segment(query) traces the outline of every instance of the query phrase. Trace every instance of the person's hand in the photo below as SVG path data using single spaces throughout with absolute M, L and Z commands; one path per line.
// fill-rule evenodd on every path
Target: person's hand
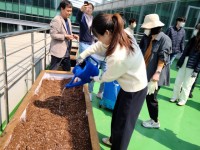
M 67 40 L 73 40 L 74 38 L 74 36 L 72 35 L 66 34 L 65 37 Z
M 75 38 L 78 42 L 79 39 L 79 36 L 75 34 L 73 34 L 74 40 Z
M 158 88 L 158 84 L 157 81 L 153 81 L 151 80 L 148 84 L 148 90 L 147 94 L 150 95 L 154 93 Z
M 93 82 L 94 81 L 94 77 L 90 76 L 90 78 Z
M 152 78 L 153 81 L 159 81 L 160 76 L 160 72 L 157 71 L 156 74 L 155 72 Z
M 81 80 L 80 78 L 76 77 L 75 78 L 73 83 L 75 83 Z
M 93 81 L 97 82 L 102 83 L 102 79 L 101 81 L 99 76 L 95 76 L 93 77 L 89 77 L 93 79 Z
M 87 6 L 89 5 L 85 4 L 79 9 L 83 12 L 85 12 L 87 8 Z
M 79 56 L 76 60 L 76 65 L 79 65 L 83 63 L 84 61 L 84 59 Z
M 192 79 L 193 78 L 197 77 L 197 73 L 195 72 L 194 71 L 191 75 Z

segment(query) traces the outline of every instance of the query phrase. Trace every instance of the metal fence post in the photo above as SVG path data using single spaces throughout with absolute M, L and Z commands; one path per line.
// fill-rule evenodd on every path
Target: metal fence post
M 9 121 L 9 110 L 8 95 L 8 87 L 7 72 L 7 62 L 6 57 L 7 59 L 6 54 L 6 45 L 5 38 L 3 38 L 1 39 L 2 47 L 2 52 L 3 60 L 2 58 L 3 62 L 3 66 L 4 78 L 4 95 L 5 105 L 7 106 L 5 106 L 6 122 L 8 125 Z
M 46 68 L 46 56 L 47 58 L 46 53 L 46 48 L 47 44 L 45 43 L 47 43 L 46 38 L 47 38 L 46 34 L 47 36 L 46 31 L 45 29 L 44 39 L 45 38 L 44 42 L 45 46 L 45 50 L 44 48 L 45 52 L 44 61 L 44 71 Z
M 34 65 L 35 67 L 34 60 L 34 32 L 32 32 L 31 35 L 31 43 L 32 53 L 31 57 L 32 57 L 31 62 L 32 68 L 31 66 L 32 74 L 32 85 L 34 82 Z

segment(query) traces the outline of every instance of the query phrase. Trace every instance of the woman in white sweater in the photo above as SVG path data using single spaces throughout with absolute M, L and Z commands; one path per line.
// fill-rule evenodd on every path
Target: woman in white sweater
M 123 20 L 119 14 L 98 14 L 94 19 L 92 25 L 92 31 L 94 35 L 98 38 L 98 42 L 94 44 L 90 47 L 80 54 L 79 60 L 84 59 L 88 56 L 95 53 L 101 56 L 104 56 L 106 61 L 107 66 L 107 70 L 101 76 L 97 76 L 92 79 L 98 82 L 108 82 L 112 81 L 117 80 L 121 87 L 117 99 L 113 112 L 112 118 L 111 129 L 111 134 L 110 138 L 104 138 L 102 139 L 104 143 L 110 145 L 112 150 L 127 150 L 128 146 L 137 119 L 143 104 L 147 91 L 147 79 L 145 63 L 141 51 L 134 38 L 129 36 L 124 30 L 124 24 Z

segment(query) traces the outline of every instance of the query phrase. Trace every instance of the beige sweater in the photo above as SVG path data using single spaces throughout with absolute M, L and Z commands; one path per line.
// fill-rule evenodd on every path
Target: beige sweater
M 143 57 L 143 56 L 139 47 L 137 44 L 133 44 L 133 45 L 135 52 L 128 55 L 126 50 L 125 47 L 120 47 L 120 45 L 117 45 L 117 46 L 114 53 L 106 58 L 107 71 L 103 73 L 104 74 L 100 77 L 94 77 L 94 80 L 98 82 L 108 82 L 112 81 L 117 80 L 123 90 L 127 92 L 136 92 L 141 90 L 147 86 L 147 79 L 145 63 Z M 84 59 L 88 56 L 95 53 L 101 56 L 105 56 L 106 48 L 106 46 L 100 42 L 97 42 L 80 54 L 80 57 Z

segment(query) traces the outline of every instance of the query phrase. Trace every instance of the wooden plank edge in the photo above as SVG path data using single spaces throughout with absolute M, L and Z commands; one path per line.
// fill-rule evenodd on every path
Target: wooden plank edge
M 100 150 L 99 140 L 96 128 L 94 117 L 92 109 L 92 105 L 90 100 L 89 97 L 88 85 L 86 84 L 83 86 L 85 98 L 86 108 L 87 112 L 86 112 L 88 116 L 89 129 L 91 142 L 92 150 Z
M 10 140 L 14 129 L 19 122 L 20 120 L 20 118 L 23 112 L 28 105 L 31 97 L 33 96 L 34 92 L 34 91 L 39 83 L 45 72 L 46 71 L 42 71 L 34 83 L 31 88 L 26 95 L 23 101 L 20 105 L 11 121 L 8 124 L 5 129 L 0 138 L 0 150 L 2 150 L 6 147 Z

